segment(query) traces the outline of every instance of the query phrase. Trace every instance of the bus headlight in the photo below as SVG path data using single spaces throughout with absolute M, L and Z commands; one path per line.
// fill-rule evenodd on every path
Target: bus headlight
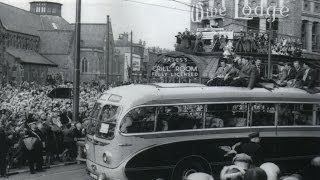
M 110 163 L 111 161 L 112 156 L 110 152 L 107 151 L 103 153 L 103 161 L 106 163 Z

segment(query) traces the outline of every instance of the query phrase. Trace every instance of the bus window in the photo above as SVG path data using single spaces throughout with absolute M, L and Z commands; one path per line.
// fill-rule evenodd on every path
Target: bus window
M 251 103 L 252 115 L 252 126 L 274 126 L 275 124 L 275 104 L 256 103 L 252 104 Z
M 243 127 L 247 126 L 247 114 L 248 110 L 247 106 L 249 106 L 245 103 L 241 104 L 211 104 L 207 106 L 206 119 L 205 127 L 208 128 L 213 128 L 232 127 Z
M 154 107 L 140 107 L 132 110 L 124 117 L 120 126 L 120 131 L 124 133 L 143 133 L 152 132 L 154 131 L 156 112 L 156 108 Z
M 88 134 L 93 135 L 95 132 L 98 120 L 98 116 L 101 109 L 101 104 L 97 103 L 96 103 L 93 108 L 89 117 L 89 119 L 87 119 L 84 123 L 85 128 L 86 126 L 87 132 Z
M 108 138 L 113 137 L 115 128 L 116 126 L 116 120 L 117 122 L 116 116 L 118 115 L 120 108 L 117 106 L 109 105 L 105 105 L 102 109 L 101 113 L 99 117 L 99 123 L 97 135 L 100 137 L 104 138 Z
M 118 114 L 119 108 L 117 106 L 107 105 L 105 106 L 104 106 L 100 116 L 100 122 L 109 123 L 115 123 L 116 121 L 116 115 Z
M 289 126 L 308 125 L 312 125 L 313 108 L 313 104 L 280 104 L 279 109 L 279 114 L 278 125 L 283 126 Z
M 160 107 L 159 112 L 159 114 L 157 118 L 157 131 L 171 131 L 178 130 L 195 129 L 202 128 L 202 121 L 203 105 L 182 105 L 180 106 L 170 106 Z

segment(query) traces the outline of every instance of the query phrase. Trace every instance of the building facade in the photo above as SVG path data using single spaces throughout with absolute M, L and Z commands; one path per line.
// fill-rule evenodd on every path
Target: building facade
M 223 28 L 227 31 L 249 32 L 248 31 L 266 32 L 271 28 L 274 32 L 274 36 L 281 36 L 289 38 L 296 38 L 300 40 L 303 46 L 304 52 L 308 54 L 320 51 L 320 32 L 319 28 L 320 14 L 320 0 L 306 0 L 300 1 L 280 0 L 234 0 L 230 1 L 226 0 L 191 0 L 191 31 L 197 31 L 198 28 L 209 28 L 213 27 Z M 271 27 L 269 17 L 273 20 L 272 26 Z
M 118 60 L 120 65 L 117 70 L 119 70 L 120 74 L 120 79 L 122 82 L 135 81 L 145 81 L 147 76 L 147 70 L 146 63 L 144 63 L 145 51 L 145 42 L 139 41 L 139 43 L 131 43 L 129 40 L 129 34 L 127 33 L 122 33 L 124 34 L 120 34 L 118 40 L 115 41 L 115 44 L 116 56 Z M 132 55 L 132 63 L 131 60 L 131 53 Z M 131 49 L 131 45 L 132 47 L 132 52 Z
M 108 74 L 108 83 L 115 82 L 119 81 L 119 72 L 117 68 L 115 68 L 119 66 L 119 61 L 116 61 L 115 56 L 115 46 L 113 33 L 111 23 L 110 21 L 109 24 L 101 24 L 85 23 L 81 24 L 81 51 L 80 55 L 81 59 L 80 66 L 81 78 L 80 78 L 82 82 L 94 81 L 103 83 L 107 83 L 107 72 Z M 109 31 L 109 38 L 107 35 L 107 31 Z M 109 26 L 109 29 L 106 28 Z M 109 56 L 106 55 L 109 54 Z
M 1 81 L 5 82 L 14 81 L 35 81 L 45 83 L 47 77 L 57 77 L 66 81 L 73 81 L 74 56 L 75 38 L 75 26 L 66 21 L 61 15 L 61 11 L 63 6 L 58 0 L 46 1 L 48 0 L 38 0 L 30 2 L 30 11 L 28 11 L 2 3 L 0 3 L 0 65 Z M 114 41 L 111 23 L 107 24 L 82 24 L 81 31 L 81 60 L 80 64 L 81 70 L 81 81 L 99 81 L 106 82 L 107 62 L 109 60 L 109 77 L 118 76 L 120 73 L 115 71 L 113 66 L 117 66 L 114 60 Z M 107 36 L 107 28 L 109 25 L 109 36 Z M 105 57 L 109 51 L 109 58 Z M 110 44 L 107 47 L 107 38 Z M 114 81 L 111 77 L 109 81 Z

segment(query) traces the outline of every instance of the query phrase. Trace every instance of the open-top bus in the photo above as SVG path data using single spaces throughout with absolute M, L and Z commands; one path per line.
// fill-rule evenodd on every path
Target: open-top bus
M 114 88 L 104 93 L 96 103 L 90 117 L 91 122 L 86 141 L 87 162 L 87 169 L 90 176 L 96 179 L 129 180 L 154 179 L 159 178 L 175 180 L 181 180 L 189 174 L 195 172 L 204 172 L 218 177 L 223 166 L 231 164 L 232 157 L 226 155 L 226 147 L 231 147 L 239 141 L 245 141 L 251 132 L 260 132 L 262 149 L 265 162 L 275 162 L 283 172 L 300 171 L 314 157 L 320 154 L 320 94 L 310 94 L 303 90 L 292 88 L 276 88 L 271 92 L 262 88 L 249 89 L 236 87 L 209 87 L 199 84 L 151 84 L 147 85 L 131 85 Z

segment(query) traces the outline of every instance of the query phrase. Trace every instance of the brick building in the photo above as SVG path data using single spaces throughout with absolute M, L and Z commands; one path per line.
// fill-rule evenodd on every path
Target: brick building
M 259 30 L 260 32 L 264 32 L 269 29 L 269 23 L 268 19 L 270 16 L 266 13 L 269 11 L 272 16 L 273 14 L 273 7 L 275 7 L 275 16 L 274 14 L 275 21 L 272 28 L 278 35 L 286 35 L 289 37 L 293 37 L 300 38 L 302 42 L 305 54 L 313 54 L 320 51 L 320 0 L 307 0 L 299 1 L 281 0 L 231 0 L 233 1 L 225 0 L 192 0 L 193 10 L 191 16 L 192 17 L 191 24 L 191 30 L 195 32 L 197 28 L 218 27 L 224 28 L 226 30 L 240 31 Z M 205 10 L 209 10 L 209 13 L 206 13 Z M 202 8 L 205 11 L 201 11 Z M 246 19 L 250 17 L 252 19 Z
M 129 34 L 127 33 L 122 33 L 124 34 L 120 34 L 118 40 L 115 41 L 115 49 L 116 53 L 115 55 L 118 62 L 119 60 L 119 66 L 116 68 L 119 73 L 119 77 L 120 81 L 126 82 L 130 80 L 131 62 L 130 63 L 131 57 L 130 58 L 131 52 L 131 43 L 129 40 Z M 140 81 L 145 78 L 147 77 L 147 70 L 146 63 L 144 63 L 145 49 L 145 42 L 140 41 L 139 43 L 132 43 L 132 52 L 133 58 L 132 56 L 133 65 L 132 80 L 135 80 Z

